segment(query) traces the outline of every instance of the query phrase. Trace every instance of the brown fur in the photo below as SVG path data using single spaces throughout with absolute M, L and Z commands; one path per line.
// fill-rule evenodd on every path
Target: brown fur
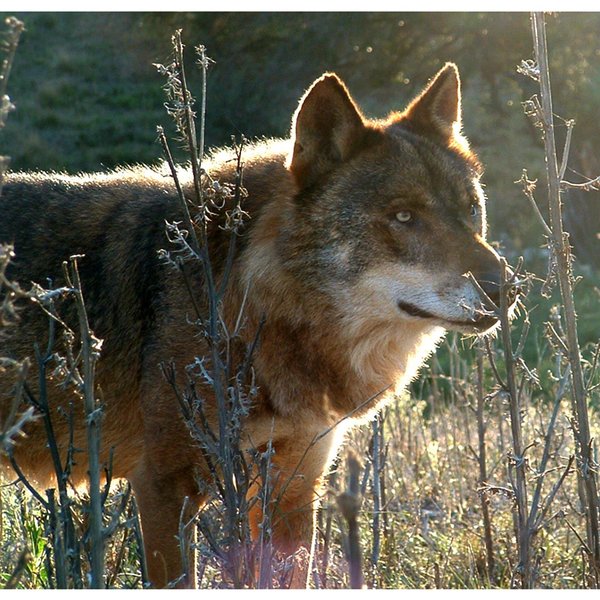
M 485 200 L 476 182 L 481 168 L 460 132 L 460 89 L 457 68 L 448 64 L 407 110 L 382 121 L 366 121 L 336 75 L 326 74 L 306 92 L 294 117 L 291 142 L 261 142 L 244 154 L 247 197 L 244 207 L 251 217 L 242 235 L 224 305 L 225 319 L 233 324 L 247 288 L 245 337 L 250 344 L 263 314 L 266 318 L 254 360 L 259 393 L 244 426 L 245 439 L 260 448 L 271 439 L 275 449 L 274 466 L 287 486 L 274 528 L 275 545 L 285 553 L 312 546 L 315 509 L 324 476 L 342 441 L 345 429 L 370 415 L 414 376 L 446 328 L 480 333 L 497 323 L 494 317 L 477 313 L 479 299 L 463 275 L 471 270 L 491 297 L 497 297 L 499 261 L 485 241 Z M 156 258 L 156 251 L 165 246 L 164 220 L 180 220 L 172 181 L 154 170 L 140 168 L 78 177 L 49 174 L 12 174 L 0 201 L 0 241 L 15 243 L 16 261 L 9 275 L 22 282 L 61 283 L 60 262 L 73 253 L 85 254 L 80 271 L 92 328 L 104 344 L 97 377 L 104 405 L 102 460 L 114 449 L 114 476 L 129 479 L 137 496 L 152 583 L 159 587 L 182 574 L 176 536 L 184 496 L 190 497 L 195 508 L 203 502 L 195 479 L 208 476 L 206 467 L 185 426 L 175 398 L 157 365 L 172 360 L 181 379 L 186 365 L 206 350 L 185 319 L 193 311 L 183 282 Z M 52 470 L 42 425 L 28 426 L 27 436 L 14 451 L 21 468 L 43 482 Z M 3 339 L 0 355 L 31 356 L 34 341 L 45 344 L 47 321 L 33 309 L 26 308 L 18 331 Z M 225 235 L 215 221 L 209 233 L 214 265 L 220 277 L 225 254 Z M 214 179 L 233 181 L 231 153 L 215 155 L 208 168 Z M 68 444 L 68 426 L 55 410 L 53 417 L 61 448 Z M 68 405 L 70 395 L 54 386 L 51 390 L 51 406 Z M 13 392 L 9 376 L 2 374 L 0 398 L 6 407 Z M 75 430 L 75 446 L 86 448 L 82 418 Z M 352 415 L 315 444 L 310 442 L 347 415 Z M 73 305 L 61 306 L 67 320 L 74 320 Z M 86 464 L 77 464 L 74 477 L 84 479 Z M 412 219 L 405 225 L 395 216 L 408 211 Z M 209 419 L 216 423 L 216 407 L 208 402 Z M 260 513 L 251 514 L 255 534 Z

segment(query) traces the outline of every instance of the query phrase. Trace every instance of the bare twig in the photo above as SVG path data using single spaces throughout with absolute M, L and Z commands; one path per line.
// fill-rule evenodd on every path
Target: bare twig
M 567 130 L 565 142 L 563 151 L 561 164 L 559 174 L 558 176 L 561 183 L 564 178 L 568 162 L 570 151 L 570 147 L 573 129 L 575 121 L 571 119 L 566 121 Z
M 527 172 L 524 168 L 523 170 L 521 178 L 514 183 L 520 183 L 523 187 L 523 191 L 530 203 L 538 220 L 542 226 L 547 236 L 551 238 L 552 232 L 538 206 L 534 196 L 534 192 L 537 180 L 528 180 Z
M 380 556 L 381 548 L 381 528 L 380 524 L 382 479 L 381 474 L 383 466 L 381 462 L 383 451 L 383 420 L 380 414 L 372 421 L 372 447 L 371 451 L 372 457 L 372 485 L 373 507 L 373 517 L 372 524 L 373 538 L 371 556 L 371 568 L 373 581 L 375 579 L 376 571 Z
M 600 176 L 593 179 L 588 179 L 587 181 L 579 183 L 575 183 L 563 180 L 562 179 L 560 183 L 561 189 L 571 188 L 572 189 L 578 189 L 584 191 L 595 191 L 600 190 Z
M 12 66 L 21 34 L 24 29 L 24 23 L 12 16 L 6 18 L 4 22 L 7 26 L 6 37 L 4 48 L 6 55 L 0 66 L 0 131 L 5 125 L 9 112 L 13 110 L 14 106 L 7 94 L 9 76 Z M 8 167 L 10 160 L 8 156 L 0 156 L 0 194 L 2 189 L 3 177 Z
M 530 531 L 527 525 L 528 509 L 528 499 L 526 475 L 526 461 L 521 422 L 521 416 L 520 395 L 517 390 L 516 377 L 516 368 L 510 332 L 509 310 L 510 300 L 509 302 L 510 287 L 508 283 L 508 273 L 506 261 L 501 257 L 500 316 L 506 374 L 507 391 L 509 398 L 510 421 L 513 447 L 512 460 L 509 464 L 509 474 L 512 466 L 516 473 L 516 480 L 514 485 L 515 499 L 517 510 L 517 522 L 519 562 L 517 568 L 523 588 L 531 588 L 531 575 Z
M 476 413 L 478 437 L 478 453 L 474 453 L 479 465 L 479 487 L 484 486 L 488 481 L 487 464 L 486 435 L 486 427 L 484 412 L 486 398 L 484 394 L 483 375 L 483 350 L 480 344 L 477 353 L 477 404 Z M 487 564 L 488 575 L 490 582 L 494 583 L 494 571 L 495 567 L 494 546 L 492 534 L 491 520 L 489 510 L 489 501 L 485 494 L 481 494 L 482 513 L 484 525 L 484 538 L 486 550 Z
M 102 408 L 97 401 L 96 397 L 95 374 L 95 366 L 100 354 L 102 341 L 95 337 L 90 329 L 82 291 L 77 262 L 77 256 L 71 256 L 70 261 L 70 269 L 63 263 L 63 267 L 68 283 L 75 291 L 82 350 L 81 354 L 84 386 L 82 391 L 85 408 L 89 466 L 88 471 L 90 487 L 90 531 L 91 565 L 91 587 L 95 589 L 104 589 L 105 585 L 104 576 L 104 536 L 102 519 L 103 507 L 100 488 L 101 484 L 100 449 Z

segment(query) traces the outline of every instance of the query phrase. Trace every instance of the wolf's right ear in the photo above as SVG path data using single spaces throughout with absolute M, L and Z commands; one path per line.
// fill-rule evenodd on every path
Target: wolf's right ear
M 291 136 L 294 142 L 293 151 L 288 163 L 289 168 L 301 188 L 309 186 L 351 156 L 360 144 L 365 131 L 365 126 L 361 115 L 342 81 L 334 74 L 326 73 L 312 84 L 301 100 L 293 118 Z
M 445 141 L 461 138 L 460 134 L 461 124 L 461 87 L 458 69 L 454 63 L 446 63 L 423 91 L 407 108 L 404 113 L 405 120 L 412 124 L 417 131 L 432 135 Z

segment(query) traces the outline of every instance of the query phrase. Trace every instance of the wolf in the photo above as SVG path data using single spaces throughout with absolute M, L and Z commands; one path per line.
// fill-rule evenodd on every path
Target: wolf
M 273 445 L 272 466 L 282 491 L 272 534 L 274 546 L 283 554 L 312 556 L 316 513 L 324 478 L 349 428 L 368 419 L 412 380 L 446 330 L 482 335 L 498 325 L 493 306 L 500 301 L 501 257 L 486 241 L 486 213 L 481 164 L 462 133 L 461 86 L 457 66 L 448 62 L 406 108 L 380 120 L 366 119 L 338 75 L 326 73 L 309 86 L 293 116 L 290 139 L 258 141 L 243 153 L 246 220 L 230 268 L 230 283 L 223 300 L 223 317 L 230 325 L 243 306 L 246 323 L 241 335 L 247 345 L 257 341 L 252 358 L 257 392 L 243 424 L 243 436 L 259 448 Z M 80 275 L 91 328 L 103 344 L 96 377 L 103 407 L 101 460 L 107 463 L 111 454 L 113 477 L 128 479 L 139 508 L 150 581 L 159 588 L 179 578 L 180 585 L 194 586 L 194 573 L 185 573 L 176 537 L 184 501 L 196 510 L 206 499 L 199 482 L 210 477 L 208 467 L 183 418 L 179 404 L 159 365 L 169 361 L 180 375 L 193 360 L 207 352 L 206 341 L 190 334 L 189 321 L 194 309 L 188 289 L 158 255 L 167 243 L 164 222 L 182 220 L 174 181 L 151 168 L 139 167 L 75 176 L 52 173 L 15 173 L 7 177 L 0 200 L 0 242 L 13 244 L 15 257 L 6 276 L 21 283 L 64 284 L 61 264 L 69 255 L 80 254 Z M 26 436 L 14 449 L 14 459 L 28 476 L 44 485 L 53 469 L 42 423 L 38 421 L 27 425 Z M 20 359 L 33 355 L 34 343 L 47 343 L 47 317 L 24 305 L 17 329 L 1 339 L 0 355 Z M 62 387 L 50 385 L 48 391 L 59 449 L 69 446 L 69 430 L 57 407 L 67 407 L 71 397 Z M 217 285 L 227 264 L 223 228 L 217 216 L 209 225 L 207 233 Z M 218 152 L 204 165 L 215 181 L 234 178 L 231 154 Z M 5 371 L 0 382 L 0 398 L 5 417 L 13 395 L 12 381 Z M 202 392 L 212 426 L 218 421 L 213 392 L 208 386 Z M 74 447 L 85 448 L 84 424 L 74 424 Z M 305 560 L 292 584 L 305 585 L 310 563 Z M 261 512 L 254 507 L 250 515 L 252 532 L 257 535 Z M 86 464 L 74 464 L 73 479 L 85 479 Z M 193 291 L 198 299 L 207 294 L 205 284 L 198 281 Z M 187 195 L 193 183 L 189 178 L 181 183 Z

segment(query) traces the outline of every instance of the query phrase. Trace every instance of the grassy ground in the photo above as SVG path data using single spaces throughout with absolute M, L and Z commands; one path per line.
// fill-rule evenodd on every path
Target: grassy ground
M 460 354 L 470 355 L 464 343 L 452 337 L 441 350 L 449 367 L 442 369 L 438 360 L 433 360 L 432 375 L 417 383 L 413 397 L 398 398 L 382 415 L 383 437 L 378 438 L 381 485 L 380 510 L 375 510 L 373 423 L 355 430 L 347 443 L 362 459 L 361 485 L 362 501 L 359 519 L 365 583 L 371 588 L 510 588 L 517 561 L 513 501 L 507 491 L 509 484 L 508 458 L 511 453 L 511 435 L 506 406 L 501 395 L 488 401 L 485 412 L 488 480 L 488 494 L 482 494 L 476 455 L 478 451 L 478 430 L 475 412 L 477 383 L 475 366 Z M 537 588 L 576 588 L 589 586 L 581 542 L 585 526 L 579 510 L 575 471 L 570 472 L 554 501 L 543 526 L 534 539 Z M 2 487 L 2 549 L 0 553 L 0 582 L 6 584 L 26 548 L 29 559 L 17 587 L 24 588 L 44 588 L 49 586 L 48 570 L 52 568 L 46 558 L 47 538 L 39 506 L 21 486 Z M 337 508 L 335 497 L 346 487 L 345 449 L 330 480 L 319 518 L 320 559 L 318 565 L 320 587 L 343 588 L 348 586 L 348 566 L 344 549 L 347 528 Z M 107 579 L 112 588 L 141 587 L 141 579 L 135 531 L 126 517 L 112 537 L 107 552 Z M 531 494 L 535 480 L 552 407 L 543 396 L 528 394 L 523 409 L 524 440 L 533 445 L 527 451 Z M 570 404 L 566 397 L 559 409 L 542 498 L 553 488 L 574 449 L 569 428 Z M 483 534 L 482 499 L 488 502 L 491 517 L 494 565 L 490 570 Z M 203 571 L 202 587 L 220 587 L 222 583 L 218 569 L 210 563 Z M 125 489 L 117 486 L 112 502 L 118 503 Z M 487 389 L 493 389 L 491 374 L 486 370 Z M 453 383 L 449 394 L 442 392 L 450 377 Z M 598 437 L 598 418 L 591 417 Z M 131 518 L 133 506 L 124 511 Z M 327 545 L 327 558 L 322 558 Z
M 46 13 L 21 16 L 26 26 L 16 58 L 10 84 L 10 92 L 18 107 L 9 120 L 3 136 L 3 150 L 11 155 L 14 167 L 18 169 L 95 170 L 131 161 L 134 156 L 138 162 L 155 161 L 159 153 L 155 138 L 156 124 L 165 121 L 160 77 L 152 66 L 152 58 L 131 48 L 140 36 L 130 36 L 131 19 L 128 14 L 96 15 L 92 13 L 71 14 Z M 157 54 L 154 60 L 163 60 L 168 54 L 168 36 L 154 44 Z M 106 39 L 97 36 L 98 27 L 108 32 Z

